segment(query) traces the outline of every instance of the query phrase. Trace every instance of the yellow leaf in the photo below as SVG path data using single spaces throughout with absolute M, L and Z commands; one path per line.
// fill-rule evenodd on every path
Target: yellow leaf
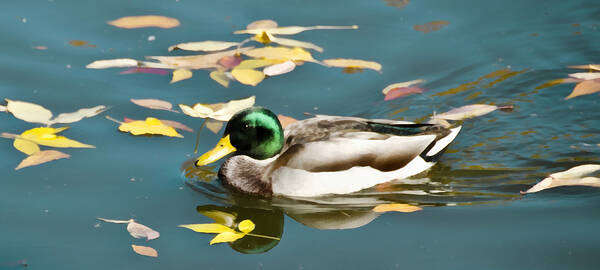
M 20 101 L 5 99 L 7 102 L 7 111 L 13 114 L 17 118 L 23 120 L 27 122 L 47 124 L 52 116 L 52 112 L 49 110 L 39 105 L 32 103 Z
M 177 69 L 173 71 L 173 75 L 172 79 L 170 83 L 174 83 L 179 81 L 191 78 L 193 74 L 190 70 L 184 69 Z
M 236 216 L 230 213 L 225 212 L 216 210 L 198 210 L 199 213 L 214 220 L 216 223 L 230 227 L 232 226 L 236 217 Z
M 395 203 L 397 204 L 386 204 L 378 205 L 372 209 L 372 211 L 381 213 L 382 212 L 388 212 L 393 211 L 409 213 L 409 212 L 413 212 L 422 210 L 423 209 L 419 207 L 406 204 L 401 204 Z
M 44 151 L 40 151 L 29 156 L 22 161 L 15 169 L 16 170 L 31 166 L 37 165 L 55 160 L 65 158 L 69 158 L 70 155 L 54 150 L 46 150 Z
M 236 42 L 212 41 L 204 41 L 200 42 L 196 42 L 182 43 L 168 47 L 169 51 L 180 49 L 180 50 L 197 51 L 219 51 L 227 49 L 231 47 L 240 44 Z
M 218 83 L 225 87 L 228 87 L 230 82 L 225 72 L 221 71 L 213 71 L 210 73 L 210 77 Z
M 86 65 L 86 68 L 93 69 L 101 69 L 117 67 L 137 67 L 139 62 L 138 61 L 134 59 L 124 58 L 119 58 L 121 59 L 98 60 Z
M 254 86 L 255 86 L 262 81 L 265 77 L 264 73 L 262 71 L 258 71 L 253 69 L 246 69 L 234 68 L 231 72 L 232 76 L 238 81 L 243 84 Z
M 154 249 L 150 247 L 145 246 L 141 246 L 135 245 L 131 244 L 133 251 L 137 253 L 138 254 L 151 257 L 158 257 L 158 252 Z
M 36 153 L 40 151 L 40 150 L 39 146 L 35 143 L 27 140 L 17 138 L 17 139 L 14 140 L 13 145 L 16 149 L 28 155 L 31 155 Z
M 565 97 L 565 99 L 570 99 L 579 96 L 591 94 L 598 92 L 600 92 L 600 82 L 598 82 L 594 80 L 589 80 L 578 83 L 570 94 L 569 96 Z
M 247 98 L 238 100 L 232 100 L 226 103 L 209 104 L 205 104 L 197 103 L 192 107 L 183 104 L 179 104 L 179 106 L 185 114 L 193 117 L 206 118 L 211 118 L 215 120 L 222 121 L 228 121 L 233 115 L 239 111 L 253 106 L 255 102 L 255 95 Z
M 229 242 L 233 242 L 243 237 L 247 234 L 235 232 L 223 232 L 218 234 L 210 241 L 210 245 L 217 243 Z
M 262 32 L 267 32 L 271 34 L 292 35 L 305 31 L 310 30 L 328 29 L 332 30 L 341 29 L 358 29 L 358 25 L 346 26 L 322 26 L 318 25 L 318 26 L 305 27 L 299 26 L 293 26 L 274 28 L 255 28 L 243 30 L 238 30 L 233 33 L 236 34 L 258 34 Z
M 107 23 L 117 27 L 129 29 L 136 28 L 150 27 L 171 28 L 179 26 L 180 22 L 176 19 L 163 16 L 151 15 L 144 16 L 133 16 L 123 17 L 116 20 L 110 21 Z
M 317 62 L 312 56 L 309 52 L 301 48 L 274 47 L 268 46 L 267 47 L 252 49 L 243 53 L 246 55 L 253 58 L 261 58 L 279 60 L 303 61 L 312 62 Z
M 252 39 L 256 41 L 264 44 L 268 44 L 272 42 L 273 36 L 266 32 L 262 32 L 253 36 Z
M 323 63 L 329 66 L 339 67 L 346 68 L 364 68 L 371 69 L 376 71 L 380 71 L 382 67 L 379 63 L 375 62 L 356 59 L 343 59 L 340 58 L 336 59 L 329 59 L 323 60 Z
M 193 230 L 194 231 L 204 233 L 216 233 L 231 232 L 235 232 L 234 230 L 226 226 L 221 224 L 212 223 L 210 224 L 196 224 L 180 225 L 177 227 L 181 227 Z
M 65 127 L 61 128 L 56 128 L 42 127 L 40 128 L 34 128 L 23 132 L 20 136 L 24 139 L 31 141 L 40 145 L 62 148 L 95 148 L 94 146 L 81 143 L 77 141 L 69 139 L 63 136 L 54 135 L 68 128 Z
M 161 135 L 173 137 L 183 137 L 173 128 L 164 124 L 158 119 L 151 117 L 149 117 L 144 121 L 139 120 L 121 124 L 118 129 L 123 132 L 129 132 L 133 135 L 139 135 L 148 134 Z
M 255 225 L 251 220 L 247 219 L 242 221 L 238 224 L 238 229 L 242 232 L 246 234 L 249 233 L 254 230 L 255 226 Z

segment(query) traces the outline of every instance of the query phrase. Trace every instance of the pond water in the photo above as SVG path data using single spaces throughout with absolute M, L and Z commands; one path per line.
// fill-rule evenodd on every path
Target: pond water
M 575 84 L 540 87 L 546 82 L 578 71 L 566 66 L 600 63 L 600 6 L 597 1 L 474 1 L 411 1 L 407 0 L 353 1 L 102 1 L 5 1 L 1 18 L 0 97 L 40 104 L 58 114 L 103 104 L 111 108 L 99 116 L 71 124 L 64 136 L 93 145 L 96 149 L 63 149 L 71 158 L 14 171 L 25 155 L 12 148 L 12 140 L 0 139 L 0 240 L 0 269 L 117 269 L 524 269 L 598 269 L 600 240 L 600 190 L 587 187 L 558 188 L 524 196 L 519 194 L 549 174 L 578 165 L 598 162 L 600 110 L 598 94 L 564 100 Z M 223 187 L 210 171 L 184 171 L 194 154 L 195 134 L 184 132 L 185 138 L 131 136 L 117 131 L 117 125 L 103 117 L 143 119 L 148 116 L 178 121 L 197 129 L 202 120 L 170 112 L 145 109 L 130 103 L 129 98 L 156 98 L 176 104 L 213 103 L 246 97 L 256 94 L 257 104 L 291 117 L 304 118 L 303 112 L 416 121 L 460 106 L 477 103 L 515 106 L 511 113 L 499 111 L 464 121 L 462 131 L 439 162 L 414 185 L 389 184 L 349 195 L 302 200 L 279 198 L 267 199 L 238 194 Z M 186 55 L 185 51 L 169 53 L 166 47 L 181 42 L 208 40 L 240 41 L 244 38 L 231 33 L 258 19 L 274 19 L 281 25 L 360 25 L 358 30 L 322 30 L 302 32 L 293 38 L 316 43 L 326 51 L 312 54 L 319 59 L 344 57 L 375 61 L 383 65 L 382 73 L 366 70 L 352 74 L 310 63 L 299 67 L 292 73 L 267 79 L 254 88 L 234 82 L 226 89 L 211 80 L 206 71 L 196 70 L 192 79 L 170 84 L 170 77 L 152 74 L 119 75 L 120 69 L 92 70 L 84 67 L 94 60 L 116 58 L 142 58 L 149 55 Z M 213 222 L 202 213 L 215 210 L 233 214 L 237 220 L 250 219 L 256 223 L 255 233 L 273 237 L 281 240 L 247 236 L 231 244 L 208 245 L 213 235 L 192 232 L 177 225 Z M 182 26 L 170 29 L 151 28 L 121 29 L 105 23 L 120 17 L 149 14 L 177 17 Z M 424 78 L 426 92 L 385 102 L 381 90 L 388 84 Z M 100 223 L 95 217 L 135 220 L 160 232 L 160 238 L 150 241 L 132 238 L 122 224 Z M 376 214 L 369 210 L 375 205 L 396 202 L 422 206 L 422 212 Z M 38 126 L 0 113 L 1 132 L 19 133 Z M 220 136 L 204 130 L 200 138 L 199 151 L 211 149 Z M 140 256 L 131 250 L 131 244 L 154 247 L 160 255 L 156 258 Z M 434 21 L 449 22 L 440 29 L 425 34 L 413 27 Z M 86 41 L 93 46 L 72 46 L 71 40 Z

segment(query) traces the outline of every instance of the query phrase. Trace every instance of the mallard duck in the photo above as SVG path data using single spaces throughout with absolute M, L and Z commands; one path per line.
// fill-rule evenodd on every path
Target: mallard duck
M 212 163 L 229 154 L 235 153 L 221 165 L 218 175 L 223 182 L 243 192 L 267 196 L 272 195 L 311 197 L 329 194 L 346 194 L 354 192 L 396 179 L 404 179 L 422 172 L 433 166 L 443 151 L 457 135 L 461 127 L 448 128 L 435 124 L 419 124 L 403 121 L 320 115 L 293 123 L 283 129 L 276 115 L 268 109 L 260 107 L 252 107 L 236 113 L 228 122 L 223 136 L 215 148 L 200 156 L 195 162 L 195 166 L 202 166 Z

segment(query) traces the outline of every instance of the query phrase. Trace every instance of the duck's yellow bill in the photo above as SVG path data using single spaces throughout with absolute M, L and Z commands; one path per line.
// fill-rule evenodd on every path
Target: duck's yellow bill
M 229 134 L 221 139 L 213 149 L 205 153 L 196 160 L 195 165 L 198 166 L 203 166 L 214 162 L 231 153 L 236 151 L 235 147 L 231 145 L 230 138 Z

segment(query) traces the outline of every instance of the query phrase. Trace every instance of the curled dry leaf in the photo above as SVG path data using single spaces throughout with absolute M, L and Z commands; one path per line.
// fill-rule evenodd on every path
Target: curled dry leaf
M 139 106 L 152 109 L 160 110 L 173 111 L 172 108 L 172 104 L 169 102 L 161 100 L 155 99 L 130 99 L 131 102 Z
M 139 120 L 126 123 L 122 123 L 118 128 L 121 132 L 128 132 L 134 135 L 143 135 L 147 134 L 154 135 L 162 135 L 172 137 L 178 137 L 182 138 L 184 137 L 180 134 L 173 128 L 162 123 L 161 120 L 151 117 L 149 117 L 144 121 Z
M 208 119 L 205 124 L 208 129 L 212 132 L 216 134 L 218 133 L 223 126 L 224 125 L 223 122 L 210 119 Z
M 260 34 L 263 32 L 268 32 L 269 34 L 292 35 L 297 34 L 304 31 L 310 30 L 331 29 L 329 30 L 348 29 L 358 29 L 358 25 L 354 25 L 350 26 L 314 26 L 308 27 L 296 26 L 292 26 L 273 28 L 255 28 L 243 30 L 238 30 L 233 33 L 236 34 Z
M 85 118 L 89 118 L 97 115 L 103 112 L 107 109 L 105 105 L 100 105 L 91 108 L 87 108 L 79 109 L 78 111 L 70 113 L 63 113 L 59 115 L 53 119 L 49 121 L 48 125 L 57 124 L 55 123 L 60 123 L 64 124 L 77 122 Z
M 570 169 L 566 171 L 552 174 L 535 185 L 526 191 L 521 194 L 533 193 L 541 191 L 547 189 L 562 186 L 583 186 L 600 187 L 600 178 L 594 177 L 584 177 L 600 170 L 600 165 L 594 164 L 587 164 L 585 165 L 577 166 Z
M 254 58 L 261 58 L 287 61 L 285 60 L 298 61 L 317 62 L 312 56 L 309 52 L 301 48 L 297 48 L 277 47 L 266 46 L 266 47 L 249 50 L 242 53 L 248 56 Z
M 227 88 L 229 85 L 230 80 L 229 79 L 225 72 L 216 70 L 218 71 L 212 71 L 209 75 L 211 79 L 212 79 L 221 85 Z
M 444 113 L 439 114 L 432 116 L 432 119 L 460 120 L 463 120 L 468 118 L 472 118 L 484 115 L 493 111 L 497 109 L 511 109 L 513 106 L 509 106 L 499 107 L 494 105 L 478 104 L 471 104 L 473 105 L 468 105 L 457 108 Z
M 121 58 L 117 59 L 99 60 L 98 60 L 86 65 L 86 68 L 93 69 L 103 69 L 107 68 L 124 67 L 137 67 L 139 62 L 137 60 L 128 58 Z
M 56 160 L 70 157 L 70 155 L 54 150 L 46 150 L 44 151 L 40 151 L 32 154 L 23 160 L 14 170 L 18 170 L 26 167 L 33 166 L 45 163 Z
M 203 41 L 201 42 L 194 42 L 182 43 L 171 46 L 167 49 L 170 51 L 175 50 L 200 51 L 219 51 L 227 49 L 234 46 L 236 46 L 240 43 L 235 42 L 215 41 Z
M 570 99 L 579 96 L 591 94 L 598 92 L 600 92 L 600 82 L 596 80 L 586 80 L 588 81 L 583 81 L 577 84 L 573 90 L 565 99 Z
M 569 74 L 569 77 L 578 79 L 583 80 L 591 80 L 600 79 L 600 72 L 582 72 L 580 73 L 575 73 Z
M 268 76 L 275 76 L 283 74 L 288 73 L 294 70 L 296 66 L 294 62 L 288 60 L 288 61 L 278 64 L 273 65 L 266 67 L 263 69 L 263 73 Z
M 372 210 L 372 211 L 380 213 L 384 212 L 388 212 L 392 211 L 408 213 L 422 210 L 422 208 L 421 207 L 405 204 L 393 203 L 395 204 L 383 204 L 375 206 Z
M 154 249 L 150 247 L 145 246 L 141 246 L 131 244 L 133 251 L 140 255 L 152 257 L 158 257 L 158 252 Z
M 356 59 L 345 59 L 339 58 L 337 59 L 329 59 L 323 60 L 323 64 L 330 66 L 346 68 L 351 68 L 364 69 L 362 68 L 371 69 L 377 71 L 381 71 L 382 65 L 376 62 Z
M 280 122 L 283 129 L 284 129 L 289 125 L 298 121 L 299 120 L 294 119 L 294 118 L 279 114 L 277 117 L 278 117 L 279 122 Z
M 449 24 L 451 24 L 447 21 L 431 21 L 433 22 L 429 22 L 422 25 L 414 25 L 413 29 L 417 31 L 420 31 L 426 33 L 439 30 Z
M 160 237 L 160 233 L 144 225 L 134 222 L 136 221 L 132 221 L 127 224 L 127 229 L 131 236 L 135 238 L 145 238 L 148 240 L 152 240 L 157 238 Z
M 255 29 L 264 29 L 275 28 L 279 25 L 278 24 L 276 21 L 268 19 L 264 19 L 266 20 L 261 20 L 255 21 L 251 23 L 246 26 L 246 29 L 250 30 Z
M 36 123 L 48 124 L 48 123 L 52 117 L 52 112 L 42 106 L 32 103 L 20 101 L 16 101 L 8 99 L 5 99 L 7 103 L 6 110 L 11 113 L 17 118 L 23 120 L 27 122 Z
M 37 144 L 46 146 L 62 148 L 96 148 L 92 145 L 89 145 L 81 143 L 77 141 L 69 139 L 63 136 L 58 136 L 55 134 L 67 129 L 66 127 L 60 128 L 41 127 L 39 128 L 34 128 L 26 131 L 21 134 L 19 138 L 33 142 Z
M 186 69 L 177 69 L 173 71 L 173 76 L 171 81 L 169 82 L 172 83 L 173 83 L 191 78 L 193 75 L 193 74 L 190 70 Z
M 164 28 L 171 28 L 179 26 L 180 22 L 176 19 L 164 16 L 150 15 L 144 16 L 131 16 L 123 17 L 113 21 L 109 21 L 108 24 L 121 28 L 131 29 L 134 28 L 155 27 Z
M 255 102 L 255 95 L 247 98 L 238 100 L 232 100 L 226 103 L 208 104 L 203 104 L 197 103 L 191 107 L 183 104 L 179 104 L 179 106 L 183 112 L 187 115 L 194 117 L 205 118 L 211 118 L 215 120 L 222 121 L 228 121 L 235 113 L 239 111 L 253 106 Z
M 600 71 L 600 64 L 589 64 L 585 65 L 582 65 L 568 66 L 569 68 L 580 69 L 586 69 Z

